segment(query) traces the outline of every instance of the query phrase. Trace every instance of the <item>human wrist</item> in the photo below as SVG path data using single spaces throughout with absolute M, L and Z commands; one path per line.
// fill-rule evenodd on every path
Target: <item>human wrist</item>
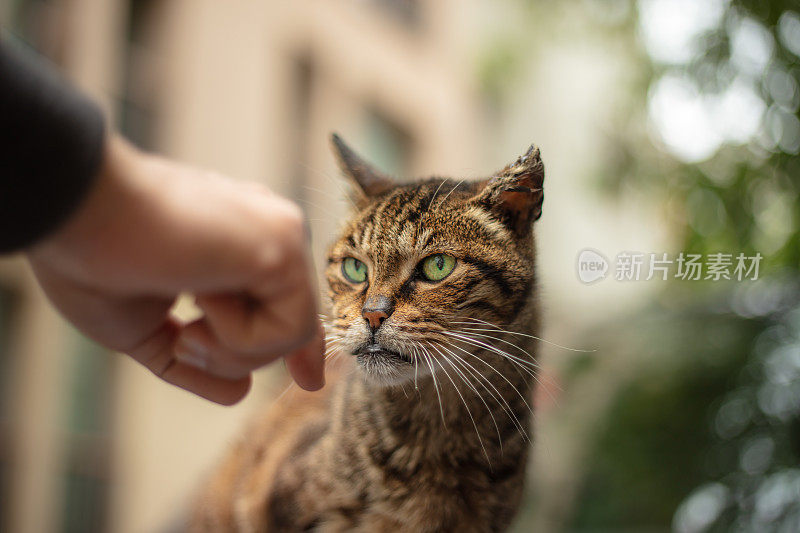
M 104 243 L 103 235 L 110 233 L 109 229 L 120 223 L 141 186 L 136 185 L 136 173 L 132 169 L 143 156 L 138 151 L 119 136 L 111 134 L 105 139 L 102 161 L 92 188 L 72 215 L 53 233 L 24 252 L 33 265 L 47 265 L 55 269 L 82 270 L 81 263 L 90 262 L 103 253 Z

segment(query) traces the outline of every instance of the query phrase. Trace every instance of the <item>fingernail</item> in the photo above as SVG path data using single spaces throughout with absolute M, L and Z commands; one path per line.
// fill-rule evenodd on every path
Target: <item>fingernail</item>
M 181 344 L 176 348 L 175 357 L 180 362 L 199 369 L 204 370 L 208 368 L 208 360 L 205 353 L 200 353 L 186 345 Z

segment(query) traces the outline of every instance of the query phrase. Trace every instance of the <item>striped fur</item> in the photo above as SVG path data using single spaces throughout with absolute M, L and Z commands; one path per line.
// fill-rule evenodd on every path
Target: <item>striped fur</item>
M 520 502 L 530 442 L 532 412 L 530 408 L 536 372 L 534 335 L 538 326 L 532 223 L 541 213 L 543 166 L 535 148 L 488 180 L 468 182 L 437 178 L 397 186 L 370 168 L 337 138 L 335 143 L 344 171 L 356 183 L 356 210 L 330 251 L 326 273 L 332 305 L 328 338 L 334 360 L 342 362 L 338 378 L 329 375 L 330 386 L 318 394 L 292 390 L 272 406 L 231 453 L 206 488 L 195 513 L 192 531 L 353 531 L 374 532 L 505 531 Z M 418 266 L 423 258 L 442 252 L 457 258 L 454 271 L 439 283 L 421 279 Z M 366 301 L 379 296 L 392 300 L 393 312 L 374 333 L 361 313 Z M 352 256 L 368 266 L 368 281 L 353 284 L 342 274 L 342 260 Z M 359 353 L 359 349 L 371 339 L 399 357 Z

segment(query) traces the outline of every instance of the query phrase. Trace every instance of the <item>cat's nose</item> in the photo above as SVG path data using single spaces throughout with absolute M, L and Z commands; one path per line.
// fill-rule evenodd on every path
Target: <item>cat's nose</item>
M 362 317 L 366 320 L 373 331 L 378 329 L 382 324 L 393 312 L 394 308 L 393 302 L 388 298 L 384 296 L 376 296 L 368 298 L 362 309 Z

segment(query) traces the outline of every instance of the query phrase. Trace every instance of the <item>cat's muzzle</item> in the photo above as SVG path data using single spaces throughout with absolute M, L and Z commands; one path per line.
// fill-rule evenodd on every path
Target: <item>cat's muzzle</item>
M 414 364 L 410 356 L 398 352 L 376 343 L 364 345 L 353 352 L 357 357 L 358 363 L 364 366 L 372 364 L 384 364 L 388 365 L 395 364 Z

